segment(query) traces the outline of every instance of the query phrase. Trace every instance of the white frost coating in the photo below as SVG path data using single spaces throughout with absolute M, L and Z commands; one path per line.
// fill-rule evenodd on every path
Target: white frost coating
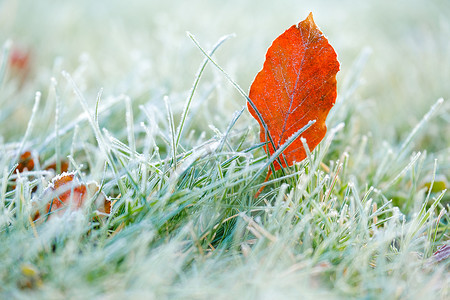
M 174 172 L 175 175 L 178 176 L 182 174 L 185 171 L 198 159 L 202 157 L 211 153 L 215 152 L 218 147 L 221 143 L 217 141 L 213 141 L 215 142 L 208 143 L 204 145 L 197 148 L 194 148 L 191 155 L 185 160 L 184 160 L 180 166 L 178 166 Z
M 64 172 L 53 177 L 46 188 L 45 187 L 44 193 L 48 190 L 50 189 L 53 190 L 55 189 L 55 182 L 61 180 L 63 177 L 68 176 L 72 176 L 73 174 L 73 182 L 76 183 L 80 183 L 78 179 L 75 175 L 75 171 L 72 171 L 68 172 Z

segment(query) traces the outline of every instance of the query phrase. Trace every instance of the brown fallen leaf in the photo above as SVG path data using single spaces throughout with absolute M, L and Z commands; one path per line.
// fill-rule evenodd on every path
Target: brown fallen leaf
M 104 214 L 109 214 L 111 210 L 111 205 L 110 201 L 102 191 L 99 192 L 99 186 L 94 182 L 87 184 L 82 183 L 78 177 L 76 176 L 74 172 L 66 172 L 54 177 L 44 192 L 42 198 L 48 198 L 49 194 L 51 198 L 45 204 L 45 211 L 37 211 L 34 216 L 34 220 L 38 219 L 42 214 L 50 216 L 55 213 L 59 215 L 63 214 L 66 209 L 75 210 L 79 209 L 86 204 L 86 201 L 90 199 L 95 195 L 96 195 L 95 201 L 93 203 L 98 211 Z
M 62 190 L 62 193 L 60 193 L 47 204 L 47 211 L 50 212 L 53 210 L 59 209 L 65 206 L 70 206 L 76 208 L 80 208 L 86 199 L 87 193 L 87 189 L 85 185 L 81 184 L 77 178 L 76 178 L 74 173 L 63 173 L 55 177 L 54 177 L 49 188 L 53 192 Z
M 17 168 L 16 166 L 15 172 L 17 172 L 21 173 L 25 171 L 31 171 L 34 169 L 35 165 L 35 164 L 31 151 L 26 151 L 22 153 L 19 158 Z
M 66 160 L 61 160 L 60 163 L 60 171 L 61 173 L 68 172 L 69 164 Z M 56 171 L 57 169 L 57 164 L 58 163 L 54 162 L 45 167 L 45 170 L 52 170 Z

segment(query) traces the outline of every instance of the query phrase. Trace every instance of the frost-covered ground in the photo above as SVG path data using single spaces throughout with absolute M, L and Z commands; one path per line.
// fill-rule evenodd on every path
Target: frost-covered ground
M 307 299 L 314 298 L 446 299 L 450 298 L 448 260 L 436 263 L 431 254 L 449 240 L 449 217 L 450 143 L 450 4 L 446 1 L 231 1 L 4 1 L 0 2 L 0 224 L 0 298 L 62 299 L 181 298 Z M 253 179 L 267 159 L 258 144 L 258 125 L 246 110 L 236 121 L 233 114 L 245 107 L 245 100 L 214 64 L 208 63 L 193 93 L 191 91 L 205 57 L 185 32 L 189 31 L 208 52 L 221 37 L 232 34 L 216 51 L 213 58 L 245 92 L 262 66 L 267 48 L 282 31 L 304 19 L 310 11 L 338 54 L 342 68 L 338 75 L 338 99 L 328 119 L 328 136 L 306 161 L 273 176 L 259 198 L 252 197 L 264 182 L 264 174 Z M 97 218 L 92 206 L 33 223 L 31 202 L 41 199 L 55 172 L 44 167 L 58 160 L 66 161 L 82 182 L 96 181 L 108 197 L 115 201 L 110 217 Z M 19 154 L 29 149 L 37 163 L 32 171 L 19 174 L 13 173 Z M 13 55 L 29 53 L 28 67 L 10 63 Z M 189 96 L 193 95 L 182 131 L 176 131 Z M 174 138 L 181 137 L 174 151 Z

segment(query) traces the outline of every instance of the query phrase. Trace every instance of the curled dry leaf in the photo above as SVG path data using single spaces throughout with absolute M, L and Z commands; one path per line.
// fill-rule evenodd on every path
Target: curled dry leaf
M 60 163 L 60 170 L 62 173 L 67 172 L 68 172 L 69 164 L 66 160 L 61 160 Z M 52 170 L 56 171 L 57 169 L 57 164 L 58 163 L 54 162 L 45 167 L 45 170 Z
M 35 165 L 35 164 L 31 151 L 26 151 L 20 155 L 17 167 L 16 168 L 16 172 L 22 173 L 23 172 L 27 170 L 30 171 L 34 169 Z
M 17 172 L 21 173 L 26 171 L 30 171 L 34 170 L 35 166 L 34 156 L 30 150 L 27 150 L 20 155 L 18 160 L 18 164 L 15 170 L 15 172 Z M 67 172 L 69 167 L 69 163 L 65 160 L 59 160 L 60 164 L 61 172 Z M 57 169 L 57 162 L 53 162 L 46 166 L 45 165 L 45 170 L 52 170 L 56 171 Z M 41 165 L 42 167 L 42 163 L 41 161 Z M 40 160 L 40 158 L 37 159 Z
M 41 168 L 42 167 L 42 163 L 37 155 L 33 155 L 31 151 L 27 150 L 20 155 L 18 160 L 18 164 L 13 173 L 22 173 L 28 171 L 33 171 L 36 166 L 35 160 L 40 163 Z M 60 160 L 60 172 L 67 172 L 69 167 L 68 161 L 64 160 Z M 55 161 L 45 167 L 45 170 L 50 171 L 57 171 L 57 165 Z M 11 179 L 13 183 L 8 187 L 11 189 L 15 189 L 16 185 L 15 184 L 15 179 Z M 28 174 L 28 179 L 32 179 L 36 178 L 32 175 Z M 33 193 L 38 189 L 36 185 L 32 190 Z
M 267 52 L 263 68 L 257 75 L 251 86 L 249 96 L 252 102 L 246 103 L 252 116 L 260 123 L 260 138 L 262 142 L 266 142 L 265 150 L 272 154 L 291 136 L 312 120 L 317 121 L 300 136 L 305 138 L 310 149 L 314 149 L 324 137 L 327 129 L 325 123 L 326 118 L 335 101 L 337 95 L 336 86 L 336 75 L 339 70 L 339 64 L 336 53 L 323 34 L 315 24 L 311 12 L 308 17 L 297 25 L 291 27 L 274 40 Z M 279 162 L 274 162 L 275 170 L 291 165 L 295 162 L 299 162 L 306 158 L 306 153 L 300 138 L 298 138 L 285 149 Z
M 22 173 L 27 171 L 31 171 L 35 168 L 35 164 L 33 156 L 31 152 L 32 151 L 25 151 L 20 155 L 18 160 L 18 164 L 14 171 L 14 173 Z M 8 187 L 14 190 L 16 186 L 15 184 L 16 179 L 12 179 L 13 184 L 12 184 Z
M 82 183 L 75 175 L 75 173 L 71 172 L 67 173 L 65 172 L 53 178 L 49 186 L 44 192 L 43 198 L 46 199 L 44 215 L 48 215 L 49 217 L 54 213 L 62 214 L 67 209 L 75 210 L 80 208 L 95 195 L 96 197 L 93 203 L 98 211 L 105 214 L 109 214 L 111 206 L 110 202 L 104 194 L 103 192 L 99 192 L 99 186 L 94 182 L 87 184 Z M 38 211 L 34 218 L 37 219 L 41 216 L 41 212 Z
M 74 173 L 62 173 L 61 175 L 54 177 L 50 186 L 50 190 L 57 193 L 57 196 L 50 201 L 47 205 L 47 211 L 51 212 L 61 208 L 65 206 L 71 206 L 75 208 L 80 208 L 86 199 L 87 195 L 87 189 L 85 185 L 81 184 L 77 178 L 76 178 Z

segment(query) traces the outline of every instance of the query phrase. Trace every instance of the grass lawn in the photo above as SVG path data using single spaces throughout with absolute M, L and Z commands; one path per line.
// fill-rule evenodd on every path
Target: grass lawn
M 450 299 L 449 259 L 433 255 L 440 247 L 449 243 L 450 113 L 450 3 L 446 0 L 424 1 L 200 1 L 95 1 L 5 0 L 0 2 L 0 299 L 431 299 Z M 246 100 L 237 89 L 247 90 L 264 62 L 266 50 L 280 33 L 307 17 L 309 11 L 338 54 L 340 65 L 337 102 L 327 119 L 328 134 L 307 159 L 274 174 L 265 182 L 268 159 L 259 140 L 259 125 L 246 109 Z M 58 175 L 67 168 L 75 177 L 66 193 L 74 204 L 81 192 L 85 201 L 80 209 L 65 209 L 56 202 L 50 214 L 45 213 L 46 202 L 55 199 Z M 200 49 L 212 54 L 213 64 Z M 254 196 L 263 185 L 263 193 Z

